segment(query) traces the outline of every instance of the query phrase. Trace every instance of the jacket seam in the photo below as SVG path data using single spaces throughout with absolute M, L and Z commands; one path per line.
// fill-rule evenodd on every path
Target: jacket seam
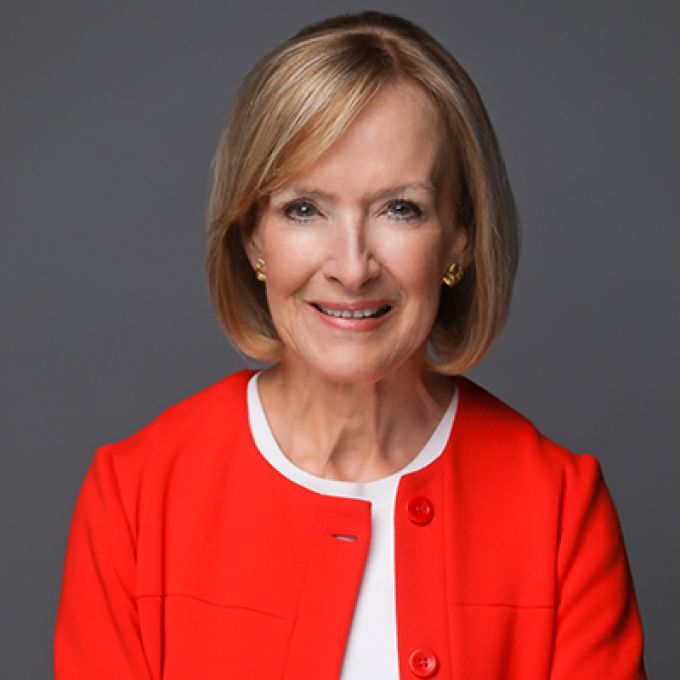
M 280 615 L 253 607 L 249 607 L 244 605 L 228 604 L 215 602 L 207 599 L 184 593 L 167 593 L 163 595 L 141 595 L 136 597 L 135 600 L 150 599 L 157 599 L 161 600 L 172 597 L 177 598 L 182 598 L 191 599 L 212 606 L 228 609 L 236 609 L 254 612 L 285 621 L 290 621 L 290 619 Z
M 508 603 L 478 603 L 454 601 L 451 603 L 456 606 L 471 607 L 501 607 L 525 610 L 554 610 L 556 609 L 555 605 L 520 605 Z

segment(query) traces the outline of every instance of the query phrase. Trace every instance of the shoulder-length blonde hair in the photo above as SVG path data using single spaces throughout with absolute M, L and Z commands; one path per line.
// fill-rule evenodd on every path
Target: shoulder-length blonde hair
M 450 376 L 468 369 L 479 361 L 499 334 L 508 314 L 519 252 L 519 234 L 515 203 L 495 134 L 475 85 L 451 54 L 424 30 L 404 18 L 375 11 L 333 17 L 308 26 L 260 60 L 247 75 L 238 92 L 224 128 L 211 169 L 212 179 L 207 215 L 206 273 L 212 301 L 222 328 L 237 350 L 257 359 L 274 363 L 282 358 L 283 345 L 272 322 L 263 285 L 257 281 L 243 246 L 252 231 L 259 201 L 293 175 L 311 165 L 335 142 L 383 85 L 404 78 L 416 84 L 431 98 L 440 116 L 445 141 L 439 162 L 452 171 L 438 173 L 449 185 L 436 188 L 455 197 L 456 224 L 466 230 L 472 258 L 461 281 L 453 289 L 443 285 L 437 316 L 430 334 L 426 362 L 431 369 Z

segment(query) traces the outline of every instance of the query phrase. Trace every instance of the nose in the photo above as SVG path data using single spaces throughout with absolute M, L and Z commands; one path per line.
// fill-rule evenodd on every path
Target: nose
M 379 275 L 380 268 L 379 264 L 368 246 L 368 238 L 363 220 L 355 218 L 336 225 L 324 267 L 324 273 L 326 277 L 339 283 L 346 289 L 359 291 Z

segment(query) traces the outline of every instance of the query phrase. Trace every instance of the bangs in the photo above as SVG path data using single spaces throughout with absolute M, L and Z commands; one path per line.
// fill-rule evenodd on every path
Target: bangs
M 278 69 L 275 77 L 268 79 L 261 95 L 269 103 L 269 115 L 263 118 L 256 127 L 259 135 L 258 155 L 263 161 L 255 186 L 260 196 L 273 191 L 289 178 L 314 164 L 345 132 L 360 113 L 383 86 L 398 79 L 399 70 L 393 57 L 383 44 L 376 45 L 375 36 L 355 34 L 336 37 L 338 44 L 329 49 L 327 42 L 319 46 L 320 50 L 310 58 L 310 46 L 301 54 L 282 52 L 281 58 L 285 67 Z

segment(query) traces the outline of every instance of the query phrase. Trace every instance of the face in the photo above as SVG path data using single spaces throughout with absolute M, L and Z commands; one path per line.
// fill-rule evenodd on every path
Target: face
M 272 320 L 286 348 L 283 362 L 308 368 L 334 382 L 363 384 L 378 381 L 408 361 L 419 361 L 437 313 L 443 274 L 452 260 L 464 264 L 465 232 L 455 224 L 452 207 L 437 199 L 434 174 L 440 146 L 437 115 L 427 96 L 412 84 L 400 83 L 383 87 L 346 131 L 314 165 L 296 176 L 271 195 L 261 209 L 246 250 L 254 268 L 258 257 L 265 259 L 266 291 Z M 346 318 L 357 313 L 370 314 L 369 318 Z

